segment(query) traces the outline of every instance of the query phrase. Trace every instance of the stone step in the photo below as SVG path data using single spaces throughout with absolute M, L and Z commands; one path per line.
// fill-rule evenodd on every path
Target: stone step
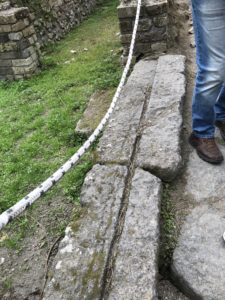
M 104 276 L 104 271 L 108 268 L 107 261 L 117 226 L 122 226 L 118 219 L 123 193 L 126 188 L 125 179 L 127 175 L 127 168 L 123 166 L 107 166 L 95 165 L 93 169 L 89 172 L 85 180 L 81 195 L 82 210 L 79 218 L 66 229 L 66 235 L 60 244 L 58 253 L 55 259 L 52 274 L 47 283 L 43 300 L 61 299 L 65 300 L 72 299 L 76 294 L 76 299 L 99 299 L 103 288 L 103 283 L 108 280 Z M 113 255 L 117 256 L 115 271 L 112 278 L 112 290 L 107 291 L 109 299 L 148 299 L 155 299 L 156 292 L 158 248 L 159 242 L 159 215 L 161 191 L 161 180 L 143 170 L 136 169 L 132 181 L 128 207 L 122 237 Z
M 205 162 L 199 158 L 194 150 L 190 154 L 186 170 L 184 174 L 185 184 L 183 196 L 184 201 L 191 203 L 190 211 L 182 226 L 177 246 L 174 252 L 172 267 L 172 273 L 174 280 L 185 293 L 193 299 L 202 299 L 221 300 L 225 299 L 225 245 L 222 236 L 225 229 L 225 202 L 224 200 L 225 186 L 224 178 L 225 174 L 225 162 L 217 166 Z M 224 156 L 225 150 L 223 146 L 219 145 Z
M 212 208 L 208 205 L 201 205 L 195 208 L 186 219 L 180 235 L 177 248 L 176 248 L 173 256 L 172 273 L 174 280 L 179 287 L 192 299 L 219 300 L 225 300 L 225 247 L 222 235 L 225 229 L 225 215 L 224 210 Z
M 61 299 L 65 300 L 72 299 L 99 299 L 101 290 L 101 282 L 111 242 L 115 227 L 120 206 L 125 183 L 125 179 L 127 172 L 127 168 L 122 166 L 104 166 L 96 165 L 86 176 L 81 195 L 81 200 L 82 210 L 78 213 L 78 219 L 73 222 L 67 228 L 65 238 L 60 242 L 59 250 L 55 258 L 52 277 L 48 281 L 45 289 L 44 300 L 52 300 Z
M 136 169 L 133 179 L 132 184 L 127 212 L 124 227 L 119 246 L 112 284 L 112 288 L 109 294 L 109 300 L 128 299 L 156 299 L 157 295 L 158 260 L 159 242 L 159 217 L 160 211 L 161 185 L 161 181 L 157 178 L 149 173 L 140 169 Z
M 164 181 L 172 181 L 178 172 L 182 162 L 180 144 L 180 137 L 182 126 L 182 104 L 185 94 L 185 57 L 180 55 L 166 55 L 159 58 L 151 94 L 147 109 L 145 116 L 144 126 L 137 159 L 137 166 L 148 170 Z
M 138 132 L 144 103 L 149 94 L 154 78 L 157 61 L 153 60 L 151 61 L 141 61 L 135 65 L 134 69 L 129 78 L 122 92 L 122 94 L 118 100 L 115 110 L 112 115 L 100 141 L 97 152 L 98 152 L 98 161 L 102 163 L 109 163 L 128 164 L 131 157 Z

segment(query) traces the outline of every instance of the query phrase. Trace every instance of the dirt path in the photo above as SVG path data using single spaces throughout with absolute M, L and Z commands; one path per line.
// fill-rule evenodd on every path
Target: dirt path
M 31 225 L 26 230 L 26 235 L 25 239 L 16 241 L 17 245 L 13 245 L 13 239 L 10 248 L 4 247 L 0 247 L 0 258 L 4 258 L 4 262 L 0 265 L 0 299 L 5 300 L 15 300 L 30 299 L 34 300 L 39 299 L 45 279 L 48 256 L 50 256 L 56 251 L 58 243 L 64 228 L 67 224 L 67 220 L 70 218 L 72 209 L 74 205 L 68 201 L 67 202 L 65 197 L 59 195 L 58 197 L 49 201 L 41 201 L 36 205 L 35 209 L 30 210 L 26 217 L 25 217 Z M 4 231 L 10 235 L 12 230 L 14 235 L 15 236 L 20 234 L 15 226 L 10 230 Z M 41 215 L 41 218 L 37 217 Z M 51 249 L 51 255 L 49 252 Z

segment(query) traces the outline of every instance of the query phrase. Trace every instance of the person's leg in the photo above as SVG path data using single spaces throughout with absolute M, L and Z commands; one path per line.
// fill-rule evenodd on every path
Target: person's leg
M 214 137 L 215 109 L 218 117 L 220 116 L 224 117 L 224 110 L 225 106 L 223 101 L 224 95 L 222 93 L 216 106 L 215 105 L 225 80 L 225 0 L 192 0 L 193 16 L 193 20 L 196 40 L 197 60 L 197 64 L 198 70 L 196 78 L 195 89 L 193 97 L 192 114 L 192 120 L 193 132 L 197 138 L 210 138 Z
M 221 121 L 225 121 L 225 82 L 220 92 L 219 96 L 215 105 L 216 120 Z

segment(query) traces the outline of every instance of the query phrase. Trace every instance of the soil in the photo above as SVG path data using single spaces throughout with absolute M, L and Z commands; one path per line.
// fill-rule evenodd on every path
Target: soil
M 57 250 L 57 246 L 63 234 L 64 229 L 71 217 L 74 204 L 69 201 L 60 192 L 57 198 L 46 201 L 43 198 L 33 209 L 29 210 L 29 215 L 25 213 L 25 217 L 32 223 L 32 227 L 28 229 L 22 243 L 21 249 L 17 250 L 4 247 L 0 247 L 0 299 L 5 300 L 39 300 L 45 283 L 45 279 L 47 272 L 47 263 L 53 257 Z M 173 0 L 173 7 L 171 7 L 171 17 L 175 20 L 177 33 L 176 42 L 176 47 L 171 48 L 170 52 L 174 54 L 181 54 L 185 55 L 187 59 L 186 64 L 187 92 L 184 107 L 183 144 L 182 146 L 183 150 L 184 164 L 183 171 L 191 149 L 187 141 L 188 134 L 191 132 L 191 102 L 195 73 L 195 52 L 193 46 L 193 36 L 189 33 L 191 30 L 191 14 L 188 0 Z M 189 211 L 191 207 L 191 203 L 182 197 L 185 184 L 185 179 L 181 172 L 180 176 L 171 184 L 170 188 L 171 192 L 170 195 L 174 209 L 176 225 L 176 234 L 177 236 L 185 216 Z M 168 274 L 164 274 L 159 283 L 159 300 L 185 300 L 189 299 L 182 294 L 170 283 Z M 14 227 L 3 232 L 10 236 L 16 229 L 14 225 Z
M 41 299 L 41 295 L 45 281 L 45 277 L 47 273 L 47 260 L 56 252 L 58 243 L 71 216 L 71 212 L 74 206 L 65 196 L 59 193 L 57 198 L 45 201 L 46 199 L 42 198 L 34 207 L 23 215 L 22 218 L 28 219 L 28 223 L 33 225 L 30 227 L 26 228 L 25 237 L 17 246 L 20 249 L 9 249 L 6 247 L 0 247 L 0 262 L 2 257 L 4 261 L 0 266 L 0 300 L 37 300 Z M 4 234 L 10 237 L 19 234 L 21 229 L 16 228 L 13 225 L 13 228 L 8 228 L 4 230 Z

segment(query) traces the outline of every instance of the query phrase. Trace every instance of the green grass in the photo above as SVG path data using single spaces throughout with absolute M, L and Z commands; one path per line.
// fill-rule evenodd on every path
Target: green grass
M 44 49 L 42 72 L 31 79 L 12 83 L 8 82 L 0 83 L 0 171 L 0 213 L 14 204 L 49 176 L 69 158 L 81 145 L 86 138 L 74 133 L 75 125 L 80 118 L 92 93 L 100 89 L 112 89 L 117 86 L 121 73 L 118 52 L 120 45 L 117 35 L 118 25 L 116 7 L 119 1 L 109 0 L 97 9 L 95 13 L 78 28 L 69 33 L 66 38 L 56 44 Z M 68 197 L 76 201 L 79 197 L 79 191 L 86 173 L 93 165 L 92 154 L 85 156 L 81 164 L 74 168 L 63 180 L 60 186 Z M 55 197 L 53 191 L 50 197 Z M 57 193 L 57 187 L 55 187 L 55 193 Z M 77 51 L 73 54 L 71 50 Z

